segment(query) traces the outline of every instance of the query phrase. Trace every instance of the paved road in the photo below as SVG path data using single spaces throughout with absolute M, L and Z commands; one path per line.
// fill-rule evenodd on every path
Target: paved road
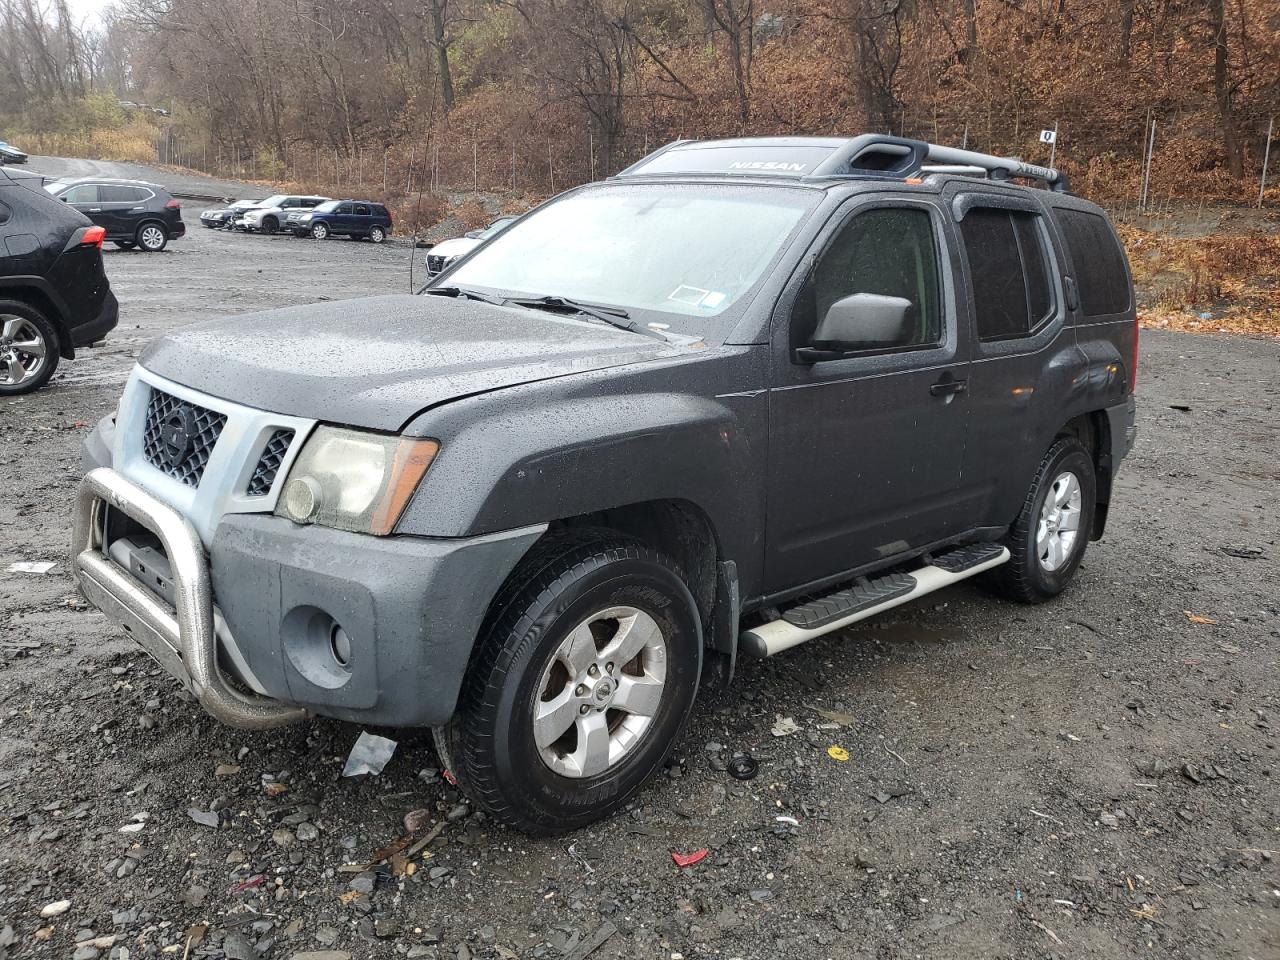
M 763 663 L 747 663 L 732 690 L 703 696 L 669 775 L 647 788 L 631 812 L 572 837 L 534 842 L 470 816 L 440 777 L 427 737 L 391 730 L 400 747 L 382 777 L 357 783 L 338 774 L 358 730 L 325 720 L 273 733 L 241 734 L 210 721 L 119 632 L 76 600 L 63 560 L 83 430 L 112 407 L 132 359 L 151 336 L 219 313 L 404 289 L 406 251 L 348 242 L 226 236 L 198 228 L 161 255 L 109 252 L 108 271 L 122 301 L 122 328 L 34 396 L 0 401 L 0 827 L 0 956 L 11 924 L 10 956 L 68 958 L 86 930 L 140 956 L 183 956 L 189 930 L 209 929 L 192 956 L 289 958 L 302 951 L 337 949 L 358 957 L 561 958 L 600 935 L 599 958 L 811 958 L 1280 958 L 1280 772 L 1277 765 L 1280 519 L 1276 383 L 1280 345 L 1273 340 L 1152 333 L 1143 336 L 1139 443 L 1119 479 L 1108 537 L 1091 546 L 1075 586 L 1056 602 L 1037 607 L 1010 606 L 966 585 Z M 372 894 L 353 890 L 340 865 L 363 860 L 403 833 L 402 815 L 415 808 L 457 817 L 404 877 L 381 868 Z M 757 757 L 761 775 L 746 784 L 730 779 L 715 760 L 735 750 Z M 48 576 L 9 573 L 12 561 L 58 561 Z M 712 849 L 699 866 L 678 871 L 669 852 Z M 773 737 L 776 717 L 794 717 L 802 732 Z M 195 822 L 191 811 L 220 811 L 217 830 Z M 42 920 L 40 908 L 66 898 L 67 913 Z M 827 756 L 832 743 L 852 753 L 846 764 Z
M 140 179 L 161 184 L 175 194 L 186 194 L 196 196 L 241 198 L 246 197 L 258 198 L 273 193 L 273 187 L 236 181 L 213 178 L 189 172 L 183 172 L 130 163 L 40 156 L 32 156 L 25 169 L 29 172 L 51 178 L 98 176 Z

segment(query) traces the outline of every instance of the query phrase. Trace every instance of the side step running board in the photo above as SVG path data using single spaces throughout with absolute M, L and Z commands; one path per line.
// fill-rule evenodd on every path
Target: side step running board
M 994 544 L 974 544 L 937 556 L 932 563 L 909 573 L 891 573 L 801 604 L 786 611 L 781 618 L 742 632 L 739 637 L 739 650 L 743 655 L 760 658 L 767 657 L 888 610 L 1007 562 L 1011 556 L 1007 548 Z

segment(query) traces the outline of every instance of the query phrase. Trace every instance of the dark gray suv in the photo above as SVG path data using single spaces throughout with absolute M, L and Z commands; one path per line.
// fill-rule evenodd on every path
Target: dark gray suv
M 1103 535 L 1115 474 L 1134 439 L 1135 313 L 1127 260 L 1103 211 L 1070 194 L 1059 171 L 893 137 L 775 138 L 674 143 L 615 177 L 553 198 L 443 272 L 423 294 L 309 305 L 183 328 L 152 344 L 138 363 L 117 410 L 89 437 L 72 556 L 81 587 L 219 719 L 262 728 L 318 714 L 369 724 L 433 728 L 442 760 L 474 801 L 500 820 L 535 833 L 578 828 L 620 807 L 671 754 L 703 676 L 731 677 L 737 656 L 767 657 L 977 574 L 998 593 L 1023 602 L 1049 601 L 1068 586 L 1089 541 Z

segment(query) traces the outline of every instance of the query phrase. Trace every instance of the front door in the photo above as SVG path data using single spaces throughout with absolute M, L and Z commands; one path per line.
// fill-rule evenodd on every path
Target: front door
M 969 340 L 957 321 L 952 260 L 940 210 L 928 201 L 882 199 L 853 203 L 816 242 L 812 266 L 781 303 L 787 315 L 775 318 L 767 522 L 766 593 L 775 593 L 830 579 L 856 568 L 941 540 L 964 529 L 968 496 L 960 485 L 969 410 L 966 394 Z M 813 363 L 801 363 L 794 350 L 811 344 L 818 321 L 835 301 L 860 293 L 902 298 L 911 304 L 899 341 Z
M 109 218 L 105 218 L 99 196 L 100 187 L 96 184 L 76 184 L 60 194 L 60 199 L 84 214 L 94 223 L 105 228 L 110 228 Z

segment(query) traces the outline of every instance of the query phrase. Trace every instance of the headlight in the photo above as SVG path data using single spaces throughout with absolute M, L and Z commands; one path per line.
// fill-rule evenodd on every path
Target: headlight
M 299 219 L 304 220 L 311 220 L 313 217 L 313 215 L 308 213 L 309 214 L 303 214 L 299 215 Z
M 292 466 L 275 513 L 300 523 L 311 523 L 382 536 L 390 533 L 440 447 L 438 442 L 322 426 L 309 438 Z

